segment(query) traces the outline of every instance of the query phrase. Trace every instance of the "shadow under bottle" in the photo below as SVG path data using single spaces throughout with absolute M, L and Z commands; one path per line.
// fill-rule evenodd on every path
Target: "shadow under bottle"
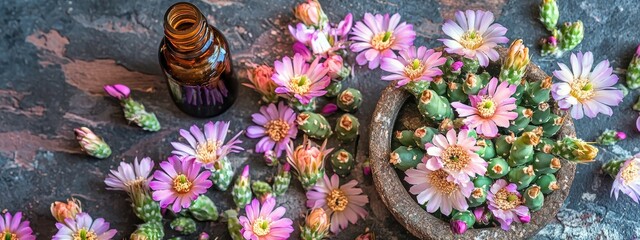
M 159 53 L 159 59 L 161 67 L 166 77 L 170 93 L 175 104 L 184 112 L 195 117 L 212 117 L 224 113 L 236 100 L 238 84 L 233 73 L 231 57 L 227 41 L 221 32 L 207 23 L 206 19 L 196 6 L 189 3 L 182 2 L 172 5 L 166 12 L 164 22 L 164 30 L 165 36 L 160 44 Z

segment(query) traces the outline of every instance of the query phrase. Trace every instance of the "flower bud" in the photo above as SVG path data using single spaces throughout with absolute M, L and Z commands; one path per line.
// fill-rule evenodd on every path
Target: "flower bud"
M 531 211 L 536 211 L 542 208 L 542 207 L 544 203 L 544 197 L 542 192 L 540 186 L 534 185 L 532 185 L 525 191 L 523 195 L 524 203 Z
M 218 219 L 219 215 L 217 208 L 214 202 L 210 198 L 205 195 L 200 195 L 197 199 L 193 201 L 191 205 L 188 209 L 191 214 L 196 220 L 201 221 L 215 221 Z
M 294 10 L 294 14 L 296 18 L 303 22 L 306 26 L 314 26 L 319 27 L 324 25 L 328 21 L 328 17 L 324 13 L 320 4 L 317 0 L 308 0 L 306 3 L 302 3 L 296 6 Z
M 524 42 L 520 39 L 513 41 L 507 53 L 507 55 L 503 62 L 501 71 L 500 76 L 500 81 L 507 81 L 511 84 L 516 84 L 520 82 L 525 73 L 526 67 L 529 64 L 530 60 L 528 49 L 523 43 Z
M 262 96 L 262 100 L 269 103 L 277 102 L 278 98 L 277 94 L 274 92 L 277 86 L 271 78 L 275 70 L 271 67 L 266 65 L 260 65 L 252 70 L 247 71 L 248 76 L 250 83 L 243 83 L 243 85 L 250 88 L 255 90 L 257 92 Z M 294 45 L 294 52 L 295 50 L 295 43 Z M 306 49 L 304 45 L 302 46 Z
M 492 216 L 492 214 L 490 210 L 486 207 L 482 206 L 483 207 L 478 207 L 473 210 L 473 213 L 476 219 L 476 223 L 480 225 L 487 225 L 490 223 Z
M 343 68 L 344 68 L 343 61 L 342 57 L 339 55 L 330 55 L 322 64 L 325 69 L 329 69 L 327 75 L 333 79 L 342 79 L 342 77 L 340 74 Z
M 116 98 L 120 100 L 122 100 L 129 97 L 130 93 L 130 89 L 125 85 L 120 84 L 116 84 L 114 85 L 106 85 L 104 86 L 104 90 L 111 96 Z
M 261 181 L 256 181 L 252 183 L 251 188 L 256 197 L 262 205 L 267 199 L 274 197 L 273 196 L 272 192 L 273 192 L 272 188 L 267 182 Z
M 371 170 L 370 161 L 371 160 L 367 159 L 363 162 L 362 169 L 363 167 L 363 174 L 366 176 L 370 176 L 371 174 Z
M 452 72 L 456 72 L 460 71 L 464 64 L 462 63 L 464 62 L 459 61 L 455 61 L 455 62 L 451 64 L 451 70 Z
M 68 218 L 75 219 L 77 214 L 82 212 L 81 203 L 79 200 L 72 198 L 68 199 L 66 203 L 57 201 L 51 204 L 50 210 L 53 217 L 60 223 L 64 223 L 64 220 Z
M 345 113 L 338 120 L 335 129 L 336 135 L 338 140 L 343 143 L 348 143 L 354 141 L 358 137 L 360 124 L 357 118 L 351 114 Z
M 475 217 L 473 213 L 469 211 L 460 211 L 452 215 L 452 217 L 450 223 L 451 228 L 454 234 L 463 234 L 468 229 L 472 228 L 476 221 Z
M 559 11 L 558 6 L 555 0 L 543 0 L 540 6 L 540 20 L 545 27 L 548 29 L 546 30 L 552 31 L 556 29 L 557 22 L 559 17 Z
M 508 159 L 509 153 L 513 143 L 516 139 L 514 134 L 512 132 L 511 135 L 502 135 L 495 139 L 495 143 L 496 153 L 498 157 L 502 157 L 504 159 Z
M 312 61 L 314 57 L 313 54 L 309 48 L 303 43 L 299 41 L 296 41 L 292 46 L 293 53 L 296 54 L 296 53 L 301 55 L 306 62 L 310 62 Z
M 84 127 L 74 129 L 75 134 L 76 138 L 80 145 L 82 150 L 91 156 L 102 159 L 106 158 L 110 156 L 112 152 L 109 146 L 102 138 L 98 136 L 90 130 L 91 129 Z
M 211 170 L 211 179 L 216 187 L 217 188 L 222 191 L 226 191 L 230 185 L 231 182 L 234 175 L 234 172 L 226 157 L 221 159 L 214 163 L 214 169 Z
M 584 37 L 584 27 L 582 21 L 578 21 L 573 23 L 567 22 L 563 25 L 561 30 L 562 36 L 559 43 L 560 49 L 564 52 L 570 51 L 574 49 L 578 44 L 580 44 Z
M 200 235 L 199 233 L 198 240 L 209 240 L 210 238 L 209 234 L 205 233 L 207 232 L 202 232 Z
M 269 150 L 265 152 L 263 156 L 265 162 L 267 166 L 276 166 L 280 163 L 279 162 L 276 152 L 272 150 Z
M 332 149 L 325 150 L 327 141 L 325 140 L 322 146 L 318 148 L 318 145 L 310 141 L 305 137 L 301 145 L 294 149 L 292 142 L 287 149 L 287 160 L 293 168 L 297 171 L 299 179 L 305 189 L 308 189 L 314 186 L 318 179 L 320 179 L 324 174 L 324 159 L 326 156 Z
M 132 99 L 129 95 L 130 91 L 125 85 L 117 84 L 112 86 L 110 85 L 105 85 L 104 89 L 109 95 L 118 99 L 123 109 L 125 118 L 130 122 L 134 122 L 134 123 L 145 130 L 150 131 L 158 131 L 161 127 L 154 113 L 146 112 L 144 105 Z
M 598 149 L 580 139 L 570 137 L 566 137 L 561 140 L 557 141 L 552 151 L 553 154 L 561 157 L 569 161 L 580 163 L 593 162 L 598 153 Z
M 343 149 L 339 149 L 339 150 L 333 153 L 330 158 L 332 167 L 334 172 L 342 177 L 345 177 L 350 174 L 351 170 L 354 168 L 355 164 L 354 158 L 353 158 L 352 154 L 347 151 Z
M 603 145 L 615 145 L 617 142 L 626 138 L 626 134 L 624 132 L 620 132 L 615 130 L 606 129 L 596 140 L 597 143 Z
M 360 91 L 356 89 L 352 88 L 348 88 L 343 91 L 337 96 L 337 104 L 339 108 L 346 112 L 353 112 L 359 108 L 363 101 L 363 97 Z
M 274 177 L 274 180 L 272 188 L 273 189 L 273 193 L 275 196 L 279 196 L 284 194 L 288 188 L 290 183 L 290 180 L 291 176 L 289 172 L 290 170 L 290 164 L 286 161 L 279 170 L 278 174 Z
M 531 216 L 527 214 L 528 215 L 524 215 L 522 216 L 518 215 L 518 219 L 521 223 L 525 223 L 525 224 L 530 222 L 531 220 Z
M 328 103 L 322 108 L 321 113 L 324 115 L 331 115 L 337 112 L 338 108 L 336 104 L 332 103 Z
M 232 191 L 233 200 L 238 208 L 243 208 L 245 205 L 249 204 L 252 198 L 252 194 L 250 186 L 249 165 L 246 165 L 243 170 L 241 176 L 237 179 Z
M 488 139 L 478 139 L 476 143 L 477 146 L 481 147 L 480 150 L 476 151 L 480 157 L 486 160 L 493 159 L 496 155 L 495 147 L 492 140 Z
M 626 80 L 627 86 L 631 89 L 637 89 L 640 85 L 640 45 L 639 45 L 636 50 L 635 54 L 632 59 L 627 68 L 626 76 Z
M 322 208 L 314 208 L 310 212 L 305 219 L 305 224 L 301 230 L 301 239 L 307 240 L 311 240 L 322 239 L 326 237 L 328 230 L 330 226 L 330 221 L 329 217 L 326 213 Z
M 181 233 L 182 234 L 186 235 L 194 233 L 196 230 L 196 223 L 193 219 L 186 217 L 179 217 L 175 219 L 170 223 L 170 227 L 174 230 Z

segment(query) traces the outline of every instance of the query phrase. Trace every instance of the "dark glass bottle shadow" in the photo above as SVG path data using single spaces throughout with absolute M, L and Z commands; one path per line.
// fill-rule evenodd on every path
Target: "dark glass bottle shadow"
M 195 117 L 213 117 L 221 114 L 231 107 L 235 101 L 237 96 L 238 84 L 234 75 L 231 57 L 226 39 L 221 32 L 208 24 L 203 14 L 193 4 L 181 2 L 171 6 L 165 15 L 164 31 L 165 35 L 159 47 L 159 61 L 166 78 L 172 99 L 179 109 L 188 114 Z

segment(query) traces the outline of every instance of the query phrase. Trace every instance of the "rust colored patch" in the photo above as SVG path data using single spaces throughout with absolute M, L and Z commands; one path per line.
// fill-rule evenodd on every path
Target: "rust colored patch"
M 21 108 L 20 103 L 24 97 L 30 93 L 19 92 L 12 90 L 0 89 L 0 111 L 3 111 L 15 114 L 22 115 L 29 117 L 37 116 L 41 116 L 45 113 L 45 108 L 41 106 L 36 106 L 29 108 Z
M 83 26 L 87 28 L 91 28 L 102 32 L 115 33 L 126 33 L 147 34 L 149 30 L 138 22 L 135 15 L 129 17 L 129 19 L 122 17 L 121 18 L 111 17 L 109 18 L 101 17 L 94 19 L 90 16 L 82 15 L 75 15 L 71 17 Z
M 472 10 L 481 9 L 490 11 L 494 14 L 496 18 L 501 14 L 503 6 L 507 3 L 507 0 L 481 0 L 469 2 L 470 1 L 450 0 L 440 0 L 440 10 L 441 16 L 445 19 L 454 19 L 456 11 L 461 10 L 466 10 L 470 9 Z
M 36 135 L 27 131 L 15 131 L 13 132 L 6 132 L 0 133 L 0 152 L 13 158 L 17 166 L 22 167 L 28 170 L 33 170 L 34 168 L 35 157 L 38 151 L 42 150 L 59 152 L 74 153 L 81 153 L 78 143 L 73 140 L 67 139 L 50 139 L 43 135 Z
M 90 94 L 97 95 L 106 95 L 102 87 L 107 84 L 124 84 L 133 89 L 146 92 L 152 92 L 163 82 L 159 76 L 149 75 L 135 71 L 131 71 L 117 64 L 115 60 L 109 59 L 101 59 L 92 61 L 73 60 L 61 66 L 65 76 L 65 81 L 71 85 Z
M 56 30 L 52 30 L 46 33 L 38 31 L 26 38 L 26 41 L 32 43 L 39 50 L 40 64 L 44 67 L 54 64 L 60 64 L 64 73 L 66 82 L 75 87 L 91 95 L 106 95 L 103 90 L 103 86 L 107 84 L 114 84 L 119 83 L 127 85 L 132 89 L 147 92 L 153 92 L 155 88 L 162 84 L 161 77 L 128 70 L 125 67 L 118 65 L 116 61 L 111 59 L 102 59 L 91 61 L 87 61 L 70 59 L 65 57 L 66 45 L 70 42 L 67 38 L 61 35 Z

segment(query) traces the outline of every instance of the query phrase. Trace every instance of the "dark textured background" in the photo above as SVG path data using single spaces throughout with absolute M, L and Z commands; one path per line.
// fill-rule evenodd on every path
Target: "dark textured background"
M 39 239 L 49 239 L 55 232 L 54 221 L 49 212 L 49 203 L 72 196 L 82 200 L 85 211 L 96 217 L 103 217 L 119 230 L 118 239 L 129 235 L 139 222 L 131 212 L 124 193 L 104 190 L 103 180 L 107 172 L 121 161 L 146 156 L 158 161 L 166 158 L 171 149 L 169 142 L 178 139 L 177 129 L 208 121 L 191 118 L 180 112 L 170 100 L 157 60 L 157 48 L 162 35 L 162 15 L 174 1 L 129 1 L 123 0 L 49 1 L 9 0 L 0 2 L 0 173 L 0 209 L 23 211 L 30 220 Z M 640 135 L 633 129 L 637 113 L 630 109 L 639 94 L 634 90 L 615 111 L 614 117 L 602 116 L 594 120 L 584 119 L 576 122 L 578 136 L 591 141 L 603 130 L 614 127 L 626 131 L 630 137 L 616 147 L 602 148 L 596 163 L 579 166 L 570 196 L 554 222 L 542 230 L 535 239 L 589 239 L 598 238 L 629 239 L 640 235 L 637 217 L 640 208 L 624 195 L 618 202 L 608 196 L 612 180 L 598 170 L 604 161 L 637 152 Z M 440 24 L 458 9 L 487 9 L 497 15 L 497 21 L 509 29 L 507 35 L 510 39 L 521 38 L 532 48 L 532 60 L 549 73 L 556 68 L 555 59 L 539 57 L 538 39 L 547 34 L 536 18 L 538 1 L 493 0 L 473 1 L 440 0 L 350 1 L 321 1 L 331 20 L 336 22 L 348 12 L 353 12 L 356 20 L 361 19 L 364 12 L 387 13 L 400 12 L 405 20 L 413 24 L 418 34 L 417 43 L 433 47 L 439 45 L 436 39 L 441 36 Z M 296 1 L 245 1 L 203 0 L 193 2 L 199 6 L 210 22 L 224 33 L 230 42 L 235 64 L 242 81 L 246 81 L 244 71 L 250 63 L 268 63 L 290 52 L 291 39 L 285 27 L 294 20 L 291 10 Z M 560 22 L 582 20 L 586 28 L 585 39 L 575 51 L 593 51 L 597 62 L 607 58 L 621 77 L 640 39 L 637 34 L 640 30 L 637 18 L 640 13 L 635 0 L 599 1 L 560 1 Z M 351 239 L 368 227 L 372 227 L 382 239 L 408 239 L 407 233 L 388 213 L 376 193 L 370 178 L 363 177 L 359 167 L 350 177 L 356 178 L 371 200 L 368 209 L 371 216 L 345 230 L 335 239 Z M 118 104 L 102 92 L 102 84 L 124 83 L 133 88 L 133 97 L 157 114 L 164 129 L 156 133 L 150 133 L 126 124 Z M 357 114 L 363 124 L 367 126 L 380 90 L 387 84 L 379 80 L 380 72 L 357 68 L 356 77 L 348 84 L 365 92 L 366 102 Z M 80 152 L 71 129 L 86 125 L 107 140 L 115 153 L 108 159 L 95 161 Z M 257 111 L 258 94 L 242 87 L 241 98 L 230 111 L 212 120 L 232 120 L 234 134 L 250 124 L 250 114 Z M 303 190 L 295 179 L 293 186 L 279 202 L 289 209 L 287 215 L 299 222 L 305 210 Z M 263 165 L 258 155 L 248 151 L 232 157 L 234 167 L 251 163 L 253 179 L 267 179 L 276 172 Z M 362 126 L 360 142 L 348 148 L 357 150 L 357 160 L 362 161 L 368 154 L 368 129 Z M 225 225 L 219 223 L 199 224 L 199 230 L 227 239 Z M 229 208 L 232 204 L 229 193 L 209 191 L 221 210 Z M 243 145 L 250 149 L 255 140 Z M 558 61 L 568 62 L 566 55 Z

